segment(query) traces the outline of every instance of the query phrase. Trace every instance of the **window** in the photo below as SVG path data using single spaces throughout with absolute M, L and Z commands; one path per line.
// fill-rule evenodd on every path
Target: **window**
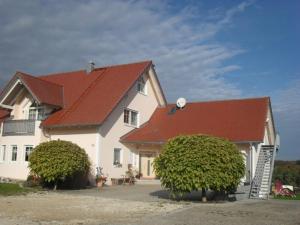
M 2 145 L 2 151 L 1 160 L 4 161 L 5 161 L 6 157 L 6 145 Z
M 131 110 L 127 109 L 124 109 L 124 123 L 127 124 L 137 127 L 138 125 L 138 112 L 136 111 Z
M 35 120 L 36 118 L 36 109 L 34 108 L 30 108 L 29 110 L 29 114 L 28 119 L 31 120 Z
M 131 111 L 131 125 L 136 126 L 137 126 L 137 114 L 138 116 L 137 112 Z
M 31 153 L 33 149 L 33 146 L 25 146 L 25 161 L 27 162 L 29 160 L 29 156 Z
M 17 147 L 18 146 L 14 145 L 12 147 L 12 156 L 11 160 L 13 161 L 17 161 Z
M 44 120 L 46 118 L 45 109 L 44 107 L 38 106 L 34 103 L 33 103 L 29 109 L 28 118 L 30 120 Z
M 140 77 L 138 80 L 137 84 L 137 88 L 138 92 L 145 94 L 146 94 L 146 86 L 145 81 L 143 77 Z
M 114 148 L 114 152 L 113 165 L 117 166 L 121 166 L 122 165 L 121 162 L 121 149 L 119 148 Z
M 128 109 L 124 109 L 124 123 L 130 124 L 129 123 L 129 115 L 130 111 Z

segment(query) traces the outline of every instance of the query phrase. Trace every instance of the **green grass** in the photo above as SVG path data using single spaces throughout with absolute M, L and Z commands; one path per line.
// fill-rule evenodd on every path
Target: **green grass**
M 274 196 L 274 199 L 283 200 L 300 200 L 300 194 L 297 194 L 296 197 L 292 197 L 282 196 Z
M 16 195 L 25 194 L 29 192 L 33 192 L 37 190 L 37 189 L 21 187 L 19 184 L 7 183 L 0 183 L 0 196 L 7 196 Z

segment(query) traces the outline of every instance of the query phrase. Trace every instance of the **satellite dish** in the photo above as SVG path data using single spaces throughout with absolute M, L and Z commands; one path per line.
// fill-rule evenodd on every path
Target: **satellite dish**
M 179 97 L 176 103 L 177 107 L 180 108 L 180 109 L 185 107 L 186 103 L 186 99 L 181 97 L 180 99 Z

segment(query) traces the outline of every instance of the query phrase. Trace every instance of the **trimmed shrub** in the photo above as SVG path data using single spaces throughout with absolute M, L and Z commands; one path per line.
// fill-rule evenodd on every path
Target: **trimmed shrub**
M 31 173 L 36 175 L 42 179 L 46 183 L 54 185 L 54 189 L 56 189 L 57 185 L 63 186 L 64 182 L 66 181 L 70 182 L 70 180 L 78 180 L 78 176 L 81 179 L 85 178 L 85 182 L 87 181 L 87 177 L 90 167 L 90 163 L 87 155 L 84 149 L 73 143 L 66 141 L 59 140 L 57 141 L 51 141 L 42 143 L 36 147 L 34 149 L 29 158 L 29 166 L 31 170 Z
M 171 191 L 173 196 L 180 195 L 194 191 L 202 190 L 204 198 L 202 200 L 206 201 L 206 190 L 209 189 L 217 191 L 229 191 L 235 189 L 238 185 L 245 172 L 245 167 L 242 155 L 241 154 L 236 145 L 224 139 L 209 136 L 199 135 L 193 135 L 189 136 L 179 136 L 169 140 L 164 146 L 161 154 L 154 160 L 154 168 L 156 173 L 160 178 L 163 186 Z

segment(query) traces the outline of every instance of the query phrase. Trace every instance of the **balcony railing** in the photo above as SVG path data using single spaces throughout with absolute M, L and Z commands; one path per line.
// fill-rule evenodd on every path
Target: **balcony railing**
M 34 135 L 35 133 L 35 120 L 7 120 L 3 122 L 3 127 L 2 136 L 9 136 L 28 135 Z

